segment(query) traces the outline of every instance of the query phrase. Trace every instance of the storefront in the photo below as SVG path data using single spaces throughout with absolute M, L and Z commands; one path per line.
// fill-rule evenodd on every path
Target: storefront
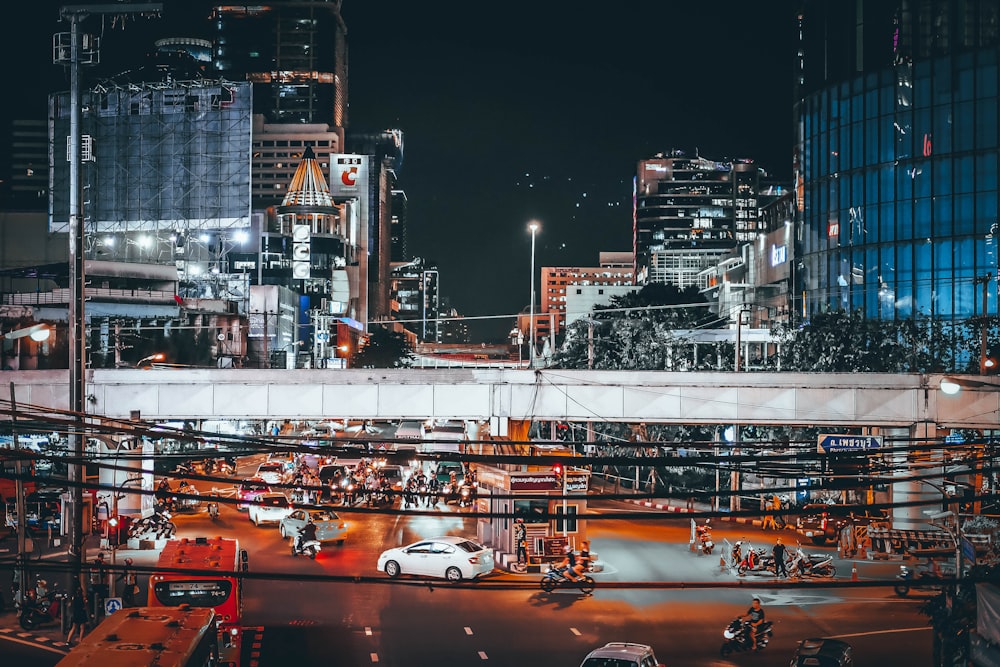
M 479 518 L 477 532 L 479 541 L 495 548 L 499 553 L 516 554 L 513 526 L 515 517 L 523 519 L 526 529 L 529 559 L 536 561 L 557 558 L 563 545 L 568 543 L 579 551 L 581 541 L 586 540 L 586 521 L 577 517 L 586 515 L 590 470 L 567 466 L 561 476 L 550 466 L 525 466 L 519 465 L 498 467 L 477 465 L 477 477 L 479 485 L 477 512 L 490 515 Z

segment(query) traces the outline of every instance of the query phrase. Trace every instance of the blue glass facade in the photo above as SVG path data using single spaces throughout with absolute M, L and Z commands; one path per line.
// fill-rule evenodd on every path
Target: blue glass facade
M 998 49 L 992 47 L 902 63 L 814 90 L 798 104 L 797 173 L 799 212 L 796 283 L 799 313 L 806 314 L 831 309 L 860 310 L 867 316 L 885 319 L 932 318 L 956 323 L 982 314 L 984 296 L 988 315 L 997 315 L 998 233 Z

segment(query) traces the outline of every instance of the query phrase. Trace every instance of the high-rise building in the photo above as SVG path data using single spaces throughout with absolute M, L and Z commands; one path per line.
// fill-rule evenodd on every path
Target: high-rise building
M 801 11 L 795 169 L 799 225 L 795 255 L 795 312 L 802 317 L 829 309 L 861 310 L 866 316 L 884 319 L 933 319 L 954 324 L 997 313 L 998 229 L 998 93 L 1000 82 L 1000 3 L 996 0 L 886 0 L 849 2 L 806 0 Z
M 639 162 L 634 188 L 633 237 L 636 284 L 663 283 L 683 288 L 689 286 L 706 287 L 699 283 L 699 274 L 735 248 L 738 243 L 751 241 L 758 231 L 758 193 L 763 172 L 749 160 L 714 161 L 698 156 L 690 157 L 676 150 Z
M 420 342 L 429 343 L 443 343 L 441 324 L 439 320 L 441 311 L 439 297 L 439 273 L 435 264 L 418 257 L 409 262 L 392 264 L 392 292 L 393 299 L 392 319 L 401 321 L 404 328 L 414 333 Z
M 254 113 L 264 115 L 266 123 L 326 124 L 336 128 L 344 128 L 348 125 L 347 48 L 347 30 L 340 13 L 342 0 L 270 0 L 264 4 L 217 4 L 211 13 L 214 30 L 214 67 L 222 76 L 235 80 L 248 80 L 253 84 Z

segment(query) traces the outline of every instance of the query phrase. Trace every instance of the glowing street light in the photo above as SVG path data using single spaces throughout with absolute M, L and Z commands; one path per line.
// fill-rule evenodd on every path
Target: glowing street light
M 533 369 L 535 358 L 535 316 L 534 312 L 535 300 L 535 283 L 534 279 L 535 269 L 535 244 L 536 235 L 540 227 L 538 221 L 531 221 L 528 226 L 531 234 L 531 245 L 530 294 L 529 315 L 530 321 L 529 328 L 530 332 L 529 337 L 529 367 Z
M 32 340 L 38 342 L 44 341 L 48 339 L 51 333 L 51 327 L 46 324 L 38 324 L 15 330 L 5 334 L 0 334 L 0 339 L 18 339 L 28 337 Z

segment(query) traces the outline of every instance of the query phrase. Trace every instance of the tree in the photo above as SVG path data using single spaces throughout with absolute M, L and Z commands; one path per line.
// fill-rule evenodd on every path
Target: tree
M 403 333 L 392 331 L 383 326 L 374 326 L 370 331 L 367 338 L 367 343 L 359 349 L 352 360 L 352 366 L 362 368 L 406 368 L 412 366 L 414 358 L 413 349 L 406 337 Z
M 656 370 L 674 369 L 694 366 L 694 355 L 690 345 L 674 333 L 678 330 L 703 327 L 720 322 L 708 309 L 708 304 L 695 287 L 680 289 L 673 285 L 649 284 L 637 292 L 611 298 L 609 306 L 596 306 L 592 318 L 578 320 L 568 327 L 566 339 L 563 345 L 553 356 L 552 366 L 559 368 L 574 368 Z

